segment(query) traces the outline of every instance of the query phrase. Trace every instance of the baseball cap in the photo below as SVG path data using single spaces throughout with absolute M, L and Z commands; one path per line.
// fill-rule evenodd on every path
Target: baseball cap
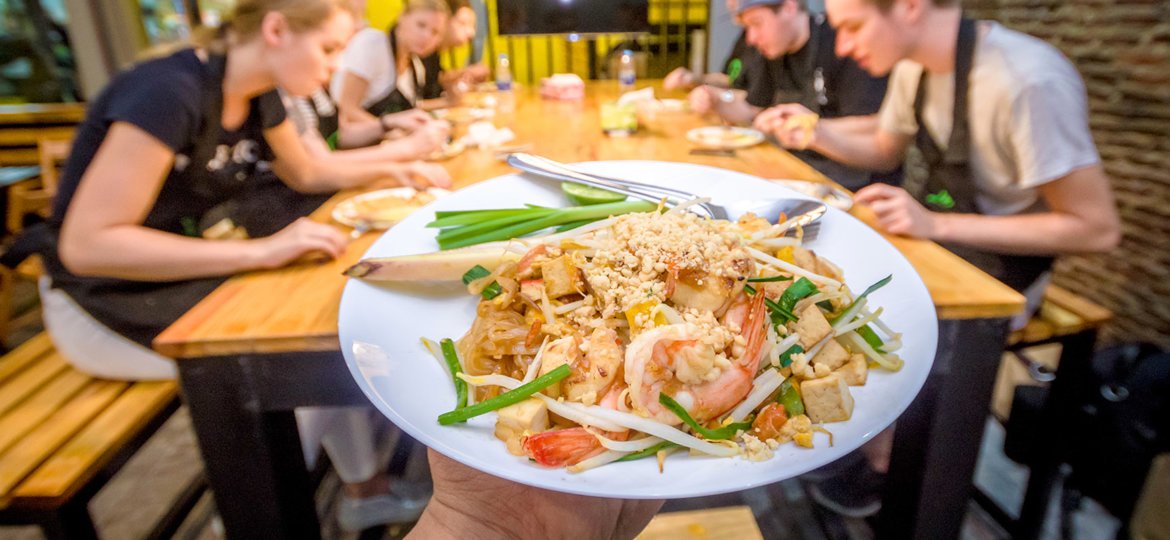
M 736 14 L 742 14 L 749 9 L 761 6 L 775 6 L 783 4 L 785 0 L 739 0 Z

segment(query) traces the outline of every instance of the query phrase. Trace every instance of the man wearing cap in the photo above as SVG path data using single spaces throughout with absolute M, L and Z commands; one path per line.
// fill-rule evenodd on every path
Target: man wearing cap
M 763 108 L 782 103 L 800 103 L 813 114 L 829 118 L 858 117 L 850 120 L 862 127 L 877 125 L 873 115 L 878 109 L 885 91 L 885 78 L 871 77 L 849 59 L 837 57 L 834 52 L 835 32 L 822 15 L 810 15 L 803 0 L 739 0 L 736 13 L 739 23 L 744 27 L 747 44 L 760 52 L 758 61 L 745 63 L 742 70 L 750 82 L 745 92 L 705 85 L 692 90 L 690 101 L 692 108 L 699 113 L 713 112 L 726 121 L 743 124 L 749 123 Z M 851 189 L 857 189 L 869 183 L 869 172 L 843 166 L 812 152 L 796 152 L 798 156 L 831 178 Z

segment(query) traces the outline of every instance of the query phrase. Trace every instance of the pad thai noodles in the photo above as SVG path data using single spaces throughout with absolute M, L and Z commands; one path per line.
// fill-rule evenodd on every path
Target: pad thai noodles
M 440 417 L 442 424 L 455 424 L 487 411 L 496 411 L 495 434 L 511 453 L 548 467 L 565 467 L 574 473 L 613 462 L 657 456 L 661 468 L 665 454 L 685 449 L 693 454 L 766 460 L 783 443 L 812 448 L 813 435 L 825 424 L 850 420 L 854 408 L 849 386 L 865 385 L 869 369 L 899 370 L 900 335 L 881 322 L 882 309 L 868 306 L 866 296 L 890 280 L 883 279 L 859 295 L 846 288 L 840 268 L 801 246 L 799 237 L 783 237 L 785 228 L 750 215 L 735 222 L 703 218 L 678 208 L 616 216 L 560 234 L 508 242 L 504 248 L 519 254 L 490 271 L 481 268 L 465 277 L 470 292 L 481 297 L 472 327 L 457 342 L 440 344 L 424 339 L 425 346 L 451 370 L 462 401 L 457 409 Z

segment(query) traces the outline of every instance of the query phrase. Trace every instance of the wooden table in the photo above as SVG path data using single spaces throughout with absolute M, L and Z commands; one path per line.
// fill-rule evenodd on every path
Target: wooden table
M 180 379 L 224 524 L 234 538 L 276 535 L 301 536 L 320 530 L 297 438 L 293 406 L 369 404 L 348 373 L 339 349 L 337 319 L 341 292 L 346 282 L 340 272 L 358 260 L 375 238 L 370 234 L 354 242 L 341 259 L 325 264 L 249 273 L 229 280 L 156 339 L 155 349 L 178 360 Z M 899 420 L 889 486 L 880 525 L 891 537 L 945 538 L 958 535 L 994 378 L 1007 329 L 1007 318 L 1022 309 L 1023 297 L 931 242 L 900 238 L 889 238 L 923 276 L 940 316 L 940 348 L 932 375 L 911 408 Z M 823 176 L 786 152 L 767 144 L 739 151 L 732 157 L 691 155 L 682 133 L 704 122 L 687 114 L 662 117 L 630 138 L 609 138 L 600 133 L 598 103 L 616 94 L 616 82 L 590 83 L 584 102 L 540 101 L 530 89 L 517 91 L 513 101 L 502 100 L 495 124 L 510 127 L 517 135 L 515 142 L 532 144 L 531 152 L 567 162 L 616 159 L 651 159 L 705 164 L 769 178 L 795 178 L 825 181 Z M 514 171 L 486 150 L 470 150 L 445 163 L 459 187 Z M 313 215 L 326 221 L 333 203 L 348 194 L 340 194 Z M 854 214 L 872 223 L 872 215 L 859 207 Z M 953 369 L 961 376 L 945 377 Z

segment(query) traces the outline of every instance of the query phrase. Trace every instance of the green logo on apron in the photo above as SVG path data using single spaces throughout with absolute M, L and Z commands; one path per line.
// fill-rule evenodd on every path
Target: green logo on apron
M 955 205 L 955 201 L 948 191 L 944 189 L 936 193 L 926 195 L 926 202 L 946 210 L 952 209 Z
M 180 221 L 183 231 L 183 235 L 191 237 L 199 237 L 200 235 L 198 228 L 198 224 L 195 218 L 187 216 L 188 217 L 182 217 Z
M 729 63 L 728 70 L 729 84 L 733 84 L 741 73 L 742 71 L 742 62 L 739 58 L 735 58 Z

